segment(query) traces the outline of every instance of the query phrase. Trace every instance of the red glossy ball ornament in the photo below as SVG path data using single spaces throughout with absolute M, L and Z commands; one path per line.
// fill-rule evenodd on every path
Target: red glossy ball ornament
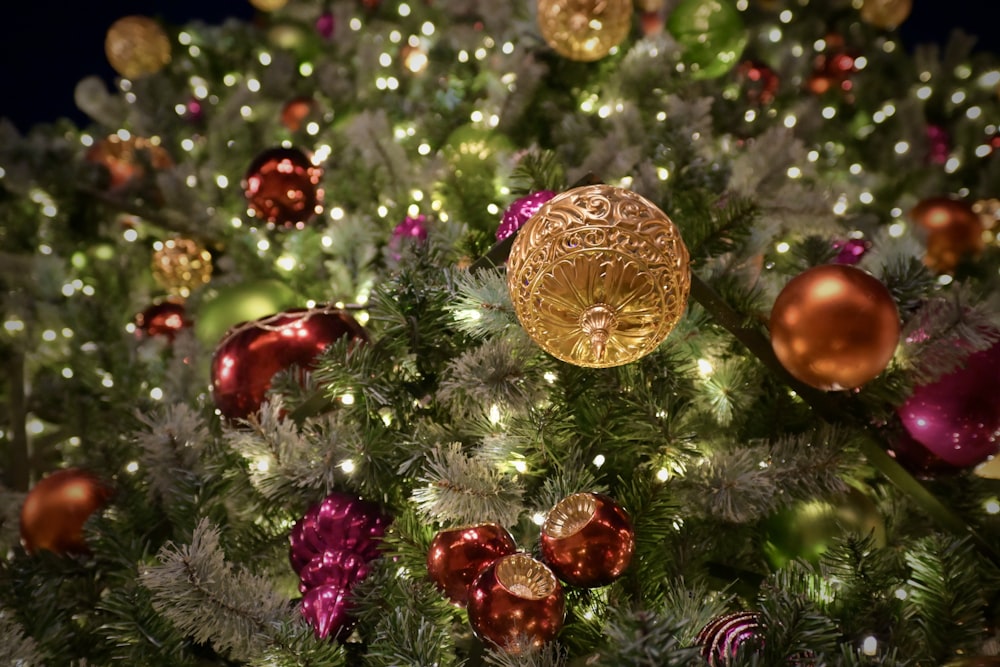
M 83 534 L 83 527 L 88 518 L 110 498 L 112 492 L 95 475 L 81 469 L 72 468 L 56 471 L 39 481 L 28 493 L 22 506 L 20 516 L 20 537 L 25 550 L 30 553 L 43 549 L 59 554 L 89 553 Z
M 515 553 L 517 549 L 514 539 L 506 529 L 494 523 L 487 523 L 439 531 L 433 538 L 427 556 L 427 567 L 430 578 L 445 595 L 456 605 L 465 606 L 468 599 L 468 587 L 483 568 L 497 558 Z
M 770 317 L 771 342 L 775 355 L 792 376 L 815 388 L 828 391 L 857 388 L 879 375 L 892 359 L 900 337 L 900 325 L 897 307 L 888 289 L 878 280 L 860 269 L 847 265 L 831 264 L 810 268 L 788 282 L 776 298 Z
M 367 334 L 358 322 L 346 311 L 327 306 L 310 309 L 296 309 L 273 315 L 240 325 L 230 330 L 214 352 L 211 365 L 211 392 L 216 406 L 223 416 L 232 420 L 245 418 L 259 409 L 275 374 L 294 365 L 303 370 L 310 370 L 316 357 L 330 344 L 344 337 L 357 341 L 367 341 Z
M 163 337 L 170 341 L 182 330 L 191 326 L 192 322 L 187 317 L 186 310 L 183 302 L 168 299 L 155 303 L 136 315 L 135 322 L 137 335 L 149 337 Z
M 923 262 L 928 268 L 937 273 L 952 273 L 962 260 L 980 253 L 984 247 L 982 220 L 969 203 L 946 197 L 932 197 L 920 201 L 910 212 L 910 217 L 926 234 L 926 254 Z
M 530 646 L 538 647 L 555 638 L 562 627 L 565 615 L 565 601 L 563 589 L 557 578 L 545 564 L 523 553 L 517 553 L 496 559 L 482 570 L 469 587 L 468 610 L 469 622 L 477 637 L 508 652 L 517 653 L 525 648 L 521 642 L 525 637 Z
M 260 154 L 250 165 L 243 180 L 244 193 L 248 203 L 248 211 L 257 218 L 266 222 L 270 227 L 301 228 L 314 216 L 322 212 L 323 191 L 319 186 L 323 170 L 312 162 L 304 152 L 295 148 L 272 148 Z
M 588 588 L 606 585 L 618 578 L 630 564 L 634 549 L 635 541 L 632 523 L 625 509 L 609 497 L 593 493 L 576 493 L 564 498 L 549 513 L 541 529 L 541 551 L 543 559 L 562 580 L 571 585 Z

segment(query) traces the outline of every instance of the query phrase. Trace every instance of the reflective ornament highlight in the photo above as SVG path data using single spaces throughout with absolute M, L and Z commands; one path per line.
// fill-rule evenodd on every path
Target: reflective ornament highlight
M 21 543 L 29 554 L 45 549 L 60 555 L 89 553 L 83 533 L 83 526 L 93 513 L 102 507 L 111 496 L 111 490 L 92 473 L 78 468 L 70 468 L 53 472 L 36 483 L 26 496 L 20 512 L 20 531 Z
M 192 322 L 187 316 L 184 303 L 179 301 L 167 299 L 153 304 L 136 315 L 135 320 L 136 332 L 138 336 L 155 337 L 163 337 L 170 341 L 182 330 L 191 326 Z
M 546 43 L 560 55 L 571 60 L 587 62 L 595 61 L 605 57 L 627 37 L 631 29 L 633 8 L 632 0 L 537 0 L 537 17 L 540 31 Z
M 517 553 L 496 559 L 482 570 L 469 587 L 468 612 L 470 625 L 478 638 L 510 653 L 519 653 L 527 647 L 538 647 L 555 638 L 561 629 L 565 618 L 565 599 L 561 584 L 545 564 L 523 553 Z M 521 640 L 526 640 L 526 647 Z
M 311 370 L 316 358 L 327 346 L 345 336 L 353 340 L 367 341 L 367 333 L 349 313 L 332 307 L 319 307 L 311 309 L 295 309 L 243 324 L 230 331 L 215 350 L 211 365 L 211 392 L 214 403 L 223 416 L 232 420 L 243 419 L 259 410 L 275 374 L 295 366 L 301 371 Z
M 577 493 L 564 498 L 549 512 L 541 530 L 541 551 L 543 559 L 561 580 L 573 586 L 589 588 L 607 585 L 622 575 L 631 562 L 635 541 L 631 519 L 623 507 L 605 495 L 592 493 Z
M 742 18 L 732 0 L 681 0 L 673 9 L 668 17 L 666 26 L 668 31 L 683 48 L 682 61 L 687 67 L 693 79 L 709 79 L 721 76 L 736 66 L 746 46 L 748 38 Z
M 212 258 L 210 252 L 198 242 L 192 239 L 176 237 L 162 241 L 157 241 L 154 245 L 151 268 L 154 280 L 171 295 L 182 298 L 190 296 L 193 291 L 209 282 L 213 271 Z
M 497 558 L 515 553 L 517 549 L 514 539 L 506 529 L 493 522 L 444 530 L 437 533 L 431 543 L 427 556 L 427 567 L 430 578 L 443 593 L 456 605 L 465 606 L 468 599 L 468 587 L 483 568 Z
M 1000 342 L 987 349 L 971 354 L 961 367 L 930 384 L 916 387 L 897 412 L 908 434 L 933 455 L 953 467 L 965 468 L 977 465 L 1000 450 L 1000 395 L 995 388 L 1000 375 Z
M 759 615 L 754 612 L 743 611 L 723 615 L 711 620 L 699 633 L 695 641 L 702 646 L 702 655 L 711 667 L 726 667 L 731 664 L 740 646 L 747 643 L 760 645 L 760 624 Z
M 250 165 L 243 180 L 244 193 L 248 204 L 248 211 L 271 227 L 301 228 L 316 215 L 322 212 L 323 191 L 319 186 L 323 171 L 319 166 L 314 165 L 304 152 L 295 148 L 272 148 L 260 154 Z
M 911 12 L 914 0 L 864 0 L 860 10 L 860 15 L 863 21 L 872 26 L 886 30 L 894 30 L 907 19 Z
M 170 40 L 158 22 L 149 17 L 133 15 L 116 20 L 108 29 L 105 40 L 105 53 L 109 63 L 116 72 L 128 79 L 135 79 L 158 72 L 171 61 L 171 49 Z
M 108 173 L 107 187 L 112 190 L 120 188 L 141 180 L 151 174 L 150 170 L 156 171 L 171 168 L 175 164 L 166 149 L 146 138 L 129 135 L 128 139 L 123 139 L 115 133 L 95 142 L 87 151 L 84 160 L 102 166 Z
M 982 220 L 969 203 L 963 201 L 941 196 L 924 199 L 910 211 L 909 217 L 925 234 L 926 253 L 923 264 L 936 273 L 952 273 L 962 261 L 976 256 L 984 250 L 983 227 Z
M 892 359 L 900 337 L 900 325 L 897 307 L 889 291 L 880 281 L 863 271 L 851 266 L 832 264 L 812 267 L 790 280 L 778 295 L 770 316 L 771 343 L 778 360 L 795 378 L 815 388 L 828 391 L 857 388 L 879 375 Z
M 653 351 L 668 335 L 685 312 L 690 284 L 689 254 L 676 226 L 658 207 L 637 193 L 607 185 L 593 185 L 571 189 L 550 199 L 523 227 L 514 241 L 507 264 L 508 287 L 517 317 L 531 338 L 547 352 L 566 362 L 588 367 L 608 367 L 630 363 Z
M 555 192 L 548 190 L 541 190 L 519 198 L 510 204 L 503 214 L 501 222 L 496 232 L 496 238 L 499 242 L 512 235 L 524 225 L 541 207 L 545 203 L 555 196 Z

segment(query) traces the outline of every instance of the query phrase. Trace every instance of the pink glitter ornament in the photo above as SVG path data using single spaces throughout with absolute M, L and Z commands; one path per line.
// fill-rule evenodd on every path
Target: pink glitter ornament
M 335 28 L 335 19 L 332 13 L 328 10 L 322 13 L 315 21 L 315 28 L 318 34 L 323 38 L 328 40 L 332 38 Z
M 730 665 L 740 646 L 747 642 L 760 642 L 759 630 L 760 626 L 758 613 L 744 611 L 722 615 L 709 622 L 699 633 L 695 642 L 702 646 L 702 655 L 711 667 L 724 667 Z
M 850 239 L 842 241 L 838 240 L 833 242 L 833 248 L 839 251 L 838 255 L 833 259 L 834 263 L 845 265 L 853 265 L 857 264 L 872 245 L 870 241 L 858 239 Z
M 555 196 L 555 192 L 547 190 L 542 190 L 517 199 L 505 210 L 501 223 L 496 233 L 496 241 L 501 241 L 515 233 L 521 227 L 540 209 L 543 204 Z

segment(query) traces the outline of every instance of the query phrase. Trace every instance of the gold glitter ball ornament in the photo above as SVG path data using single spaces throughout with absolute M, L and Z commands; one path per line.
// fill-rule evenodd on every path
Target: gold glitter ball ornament
M 549 45 L 562 56 L 572 60 L 589 62 L 598 60 L 604 57 L 627 37 L 631 29 L 633 9 L 632 0 L 537 0 L 537 19 L 542 36 Z
M 563 361 L 586 367 L 610 367 L 630 363 L 653 351 L 668 335 L 685 312 L 691 280 L 688 251 L 674 223 L 655 205 L 635 192 L 607 185 L 589 185 L 568 190 L 550 199 L 518 232 L 507 263 L 508 287 L 517 317 L 531 338 L 544 350 Z
M 132 79 L 158 72 L 171 61 L 171 50 L 170 41 L 163 29 L 155 20 L 144 16 L 132 15 L 117 20 L 109 27 L 105 41 L 105 54 L 112 68 L 125 78 Z
M 155 242 L 151 268 L 154 280 L 171 295 L 187 298 L 193 290 L 209 282 L 212 274 L 212 261 L 210 252 L 194 240 L 179 237 Z
M 871 26 L 887 30 L 893 30 L 903 23 L 910 14 L 913 6 L 913 0 L 864 0 L 860 12 L 863 21 Z

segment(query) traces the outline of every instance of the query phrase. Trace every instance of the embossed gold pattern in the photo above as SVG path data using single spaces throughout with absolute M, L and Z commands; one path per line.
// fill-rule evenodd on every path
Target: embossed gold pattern
M 662 342 L 684 314 L 690 285 L 689 254 L 676 226 L 657 206 L 635 192 L 607 185 L 589 185 L 569 190 L 551 199 L 522 227 L 513 245 L 507 265 L 508 285 L 517 317 L 531 338 L 550 354 L 566 362 L 587 367 L 609 367 L 629 363 L 651 352 Z
M 601 59 L 607 55 L 627 37 L 631 28 L 633 12 L 632 0 L 539 0 L 537 7 L 538 24 L 543 38 L 556 52 L 568 59 L 587 62 Z

